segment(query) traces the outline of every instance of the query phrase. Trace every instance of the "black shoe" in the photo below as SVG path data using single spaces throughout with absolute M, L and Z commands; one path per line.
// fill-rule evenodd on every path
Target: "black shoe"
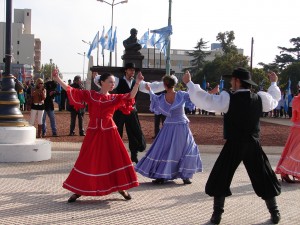
M 126 199 L 124 200 L 131 200 L 132 199 L 131 195 L 126 191 L 122 190 L 118 192 Z
M 278 224 L 281 218 L 281 216 L 279 212 L 275 212 L 277 213 L 271 213 L 271 220 L 274 224 Z
M 60 137 L 55 133 L 51 136 L 54 137 Z
M 222 217 L 222 213 L 218 213 L 214 212 L 211 217 L 210 222 L 214 224 L 220 224 Z
M 187 179 L 182 179 L 184 184 L 192 184 L 192 183 L 189 178 Z
M 271 215 L 271 220 L 274 224 L 278 224 L 281 218 L 278 208 L 276 201 L 276 199 L 274 196 L 273 198 L 267 199 L 265 201 L 268 209 Z
M 165 183 L 165 179 L 163 178 L 158 178 L 154 180 L 153 179 L 152 183 L 157 184 L 164 184 Z
M 74 194 L 68 199 L 68 203 L 71 203 L 76 201 L 77 199 L 77 198 L 81 197 L 81 195 L 75 194 Z
M 69 136 L 75 136 L 75 132 L 71 132 L 70 131 Z
M 131 161 L 136 163 L 137 165 L 138 161 L 137 157 L 131 157 Z
M 80 136 L 86 136 L 86 134 L 84 133 L 80 133 Z

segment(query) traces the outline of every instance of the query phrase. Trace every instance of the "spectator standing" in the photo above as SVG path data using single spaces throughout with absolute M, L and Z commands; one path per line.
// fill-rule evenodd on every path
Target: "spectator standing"
M 34 124 L 37 116 L 38 127 L 37 136 L 37 138 L 42 138 L 42 126 L 43 122 L 42 120 L 45 108 L 44 101 L 46 97 L 46 89 L 44 88 L 44 84 L 43 79 L 39 78 L 38 78 L 35 83 L 35 84 L 34 88 L 31 88 L 31 98 L 32 102 L 31 107 L 30 120 L 29 122 L 31 126 L 34 126 Z
M 79 135 L 81 136 L 85 136 L 84 128 L 83 125 L 83 121 L 85 110 L 85 106 L 84 106 L 81 108 L 76 109 L 74 106 L 70 105 L 68 107 L 71 114 L 71 116 L 70 131 L 69 136 L 74 136 L 75 134 L 76 117 L 78 119 Z M 84 90 L 81 80 L 81 76 L 77 75 L 78 76 L 75 76 L 72 84 L 70 85 L 72 88 Z
M 55 96 L 59 94 L 56 90 L 56 87 L 57 85 L 55 81 L 48 81 L 45 83 L 46 93 L 46 97 L 44 102 L 45 106 L 45 111 L 43 115 L 43 121 L 42 132 L 42 136 L 45 137 L 46 135 L 47 129 L 46 120 L 46 116 L 48 115 L 50 122 L 52 132 L 52 136 L 54 137 L 58 137 L 57 132 L 56 121 L 55 117 L 54 104 L 54 100 Z

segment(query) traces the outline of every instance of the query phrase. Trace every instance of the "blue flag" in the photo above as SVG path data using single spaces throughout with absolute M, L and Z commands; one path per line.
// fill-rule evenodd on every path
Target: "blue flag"
M 110 28 L 104 37 L 105 41 L 104 42 L 104 49 L 109 50 L 110 50 L 110 49 L 112 42 L 112 27 L 110 27 Z
M 206 79 L 205 74 L 202 82 L 202 89 L 205 90 L 206 90 Z
M 142 46 L 142 48 L 148 48 L 149 35 L 149 31 L 146 31 L 142 36 L 139 41 L 139 42 Z
M 21 67 L 18 74 L 18 79 L 22 84 L 22 74 Z
M 153 47 L 155 47 L 155 44 L 157 40 L 156 39 L 156 33 L 153 33 L 150 39 L 149 40 L 149 45 Z
M 103 28 L 101 36 L 99 40 L 99 42 L 102 47 L 102 56 L 104 54 L 105 36 L 104 37 L 105 29 L 103 25 Z
M 292 99 L 291 90 L 291 81 L 289 77 L 288 85 L 286 91 L 285 97 L 284 108 L 285 112 L 288 112 L 289 103 L 290 103 Z
M 158 39 L 155 43 L 155 45 L 159 44 L 161 46 L 159 46 L 160 48 L 159 49 L 165 53 L 165 57 L 166 55 L 166 46 L 168 46 L 170 41 L 170 37 L 172 34 L 172 25 L 169 26 L 154 30 L 152 30 L 149 32 L 159 34 L 159 38 Z
M 114 52 L 115 46 L 117 43 L 117 35 L 116 37 L 117 26 L 115 29 L 113 38 L 111 42 L 110 51 L 113 52 Z
M 222 78 L 222 76 L 221 76 L 219 88 L 220 92 L 224 89 L 224 80 Z
M 98 46 L 99 38 L 99 31 L 98 31 L 94 38 L 94 39 L 90 46 L 89 50 L 87 54 L 87 57 L 90 58 L 91 53 L 93 49 L 94 49 Z

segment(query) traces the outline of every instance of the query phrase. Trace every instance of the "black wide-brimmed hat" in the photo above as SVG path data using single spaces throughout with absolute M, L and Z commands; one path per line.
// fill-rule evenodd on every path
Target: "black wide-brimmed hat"
M 239 79 L 243 81 L 252 85 L 257 86 L 257 84 L 253 81 L 251 79 L 251 74 L 247 69 L 240 67 L 235 69 L 234 69 L 231 75 L 223 75 L 223 77 L 230 77 L 228 78 L 234 77 Z
M 137 72 L 139 69 L 135 67 L 135 64 L 133 63 L 126 63 L 125 66 L 120 70 L 123 72 L 124 72 L 128 69 L 133 69 Z

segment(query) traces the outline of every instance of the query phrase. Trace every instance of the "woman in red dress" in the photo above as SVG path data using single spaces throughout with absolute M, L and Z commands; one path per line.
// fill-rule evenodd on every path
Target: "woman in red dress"
M 293 122 L 293 126 L 291 128 L 290 133 L 279 161 L 275 172 L 276 173 L 281 175 L 282 181 L 285 181 L 289 183 L 293 183 L 296 182 L 295 179 L 299 180 L 300 178 L 300 94 L 299 92 L 298 96 L 295 96 L 292 103 L 292 117 L 291 121 Z M 290 179 L 289 175 L 291 175 L 294 179 Z
M 118 191 L 126 200 L 130 200 L 131 196 L 126 190 L 139 185 L 135 171 L 125 146 L 120 137 L 116 126 L 112 118 L 114 112 L 118 109 L 129 114 L 133 108 L 134 98 L 138 90 L 139 84 L 143 79 L 141 72 L 137 76 L 137 80 L 135 85 L 131 92 L 127 94 L 109 94 L 114 89 L 115 79 L 113 75 L 107 73 L 102 75 L 100 79 L 101 90 L 98 92 L 91 90 L 86 90 L 74 89 L 62 81 L 58 75 L 58 71 L 54 71 L 53 77 L 67 92 L 69 101 L 76 109 L 84 107 L 84 102 L 88 104 L 89 114 L 89 123 L 86 135 L 83 141 L 80 153 L 74 166 L 67 179 L 63 184 L 63 187 L 75 193 L 69 198 L 68 202 L 75 202 L 81 195 L 86 196 L 103 196 Z

